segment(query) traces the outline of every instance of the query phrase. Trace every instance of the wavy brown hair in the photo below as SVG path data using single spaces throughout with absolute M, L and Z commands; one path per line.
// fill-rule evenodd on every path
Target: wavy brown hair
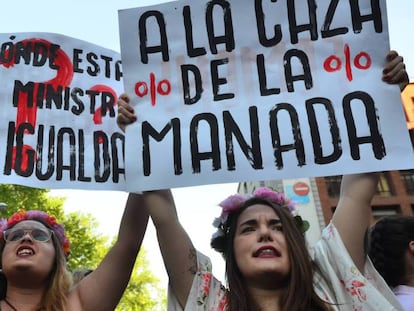
M 234 254 L 234 239 L 236 231 L 237 221 L 241 213 L 250 206 L 257 204 L 263 204 L 272 208 L 280 219 L 283 227 L 283 231 L 287 244 L 291 269 L 284 289 L 280 298 L 280 307 L 282 311 L 292 311 L 315 310 L 327 311 L 332 309 L 328 303 L 319 298 L 314 289 L 313 283 L 314 267 L 307 248 L 306 241 L 301 229 L 301 224 L 292 216 L 288 207 L 284 206 L 280 206 L 266 199 L 254 197 L 243 203 L 239 209 L 229 215 L 224 228 L 225 235 L 213 238 L 210 244 L 214 249 L 222 254 L 226 262 L 226 277 L 229 289 L 228 295 L 229 299 L 228 311 L 259 311 L 258 307 L 249 294 L 245 285 L 243 276 L 238 268 Z
M 41 300 L 41 308 L 45 311 L 66 311 L 67 300 L 70 289 L 72 286 L 72 278 L 71 274 L 67 269 L 67 260 L 62 248 L 61 244 L 55 234 L 52 234 L 52 242 L 54 246 L 56 254 L 54 264 L 49 276 L 49 282 Z M 7 291 L 7 278 L 1 271 L 0 278 L 0 300 L 5 298 Z M 0 268 L 2 265 L 2 256 L 5 245 L 4 239 L 0 239 Z M 51 229 L 48 225 L 41 221 L 40 222 L 48 228 Z

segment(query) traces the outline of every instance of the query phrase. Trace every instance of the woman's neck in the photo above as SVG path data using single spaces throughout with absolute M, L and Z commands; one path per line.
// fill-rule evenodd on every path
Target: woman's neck
M 408 273 L 405 278 L 406 280 L 406 285 L 409 286 L 414 287 L 414 272 L 410 272 L 412 273 Z
M 250 287 L 248 290 L 251 298 L 258 308 L 259 310 L 264 311 L 276 311 L 280 310 L 279 300 L 280 296 L 280 290 L 278 289 L 267 289 L 256 287 Z
M 406 272 L 404 276 L 404 284 L 408 286 L 414 287 L 414 252 L 411 252 L 411 250 L 409 250 L 406 255 L 405 264 L 405 272 Z
M 6 296 L 7 301 L 18 311 L 31 311 L 39 309 L 40 304 L 43 294 L 43 289 L 32 289 L 24 288 L 26 289 L 18 288 L 14 287 L 12 284 L 8 284 Z

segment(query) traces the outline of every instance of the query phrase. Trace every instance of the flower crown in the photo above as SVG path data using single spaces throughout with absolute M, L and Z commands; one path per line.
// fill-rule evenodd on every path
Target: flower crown
M 237 194 L 232 195 L 228 197 L 220 203 L 218 204 L 222 209 L 221 215 L 213 221 L 213 226 L 218 229 L 213 235 L 213 239 L 220 237 L 225 236 L 225 228 L 227 224 L 228 216 L 232 213 L 240 209 L 244 202 L 252 198 L 260 198 L 265 199 L 277 204 L 277 205 L 287 207 L 290 211 L 293 217 L 297 219 L 302 230 L 302 232 L 306 232 L 309 228 L 309 222 L 301 218 L 298 213 L 295 207 L 296 203 L 286 197 L 284 193 L 280 193 L 266 187 L 260 187 L 255 189 L 251 195 Z
M 70 252 L 70 242 L 66 235 L 64 227 L 58 223 L 55 217 L 50 215 L 43 211 L 35 210 L 31 210 L 27 211 L 25 210 L 21 210 L 11 215 L 9 219 L 4 218 L 0 219 L 0 238 L 2 238 L 5 230 L 12 227 L 18 223 L 25 220 L 33 220 L 38 221 L 44 224 L 50 228 L 58 238 L 60 242 L 65 255 L 68 256 Z

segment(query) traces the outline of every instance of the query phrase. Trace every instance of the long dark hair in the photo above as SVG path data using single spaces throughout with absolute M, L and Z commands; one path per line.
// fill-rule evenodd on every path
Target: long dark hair
M 286 285 L 280 298 L 280 306 L 282 311 L 323 310 L 331 310 L 330 306 L 316 295 L 313 284 L 313 277 L 314 271 L 313 264 L 308 251 L 305 238 L 300 226 L 287 207 L 278 205 L 266 199 L 254 197 L 242 203 L 241 207 L 236 211 L 230 214 L 226 223 L 224 236 L 219 236 L 212 239 L 211 246 L 222 254 L 226 262 L 226 276 L 229 288 L 229 302 L 228 311 L 249 311 L 258 310 L 255 303 L 249 295 L 246 288 L 243 277 L 237 265 L 234 255 L 234 240 L 236 229 L 237 221 L 241 213 L 250 206 L 257 204 L 263 204 L 272 208 L 279 217 L 283 226 L 283 231 L 287 244 L 291 269 Z
M 375 267 L 389 286 L 394 287 L 398 285 L 404 284 L 406 271 L 405 270 L 405 254 L 409 246 L 409 242 L 414 240 L 414 217 L 410 216 L 405 216 L 398 215 L 394 216 L 388 216 L 381 219 L 372 227 L 369 239 L 369 255 Z

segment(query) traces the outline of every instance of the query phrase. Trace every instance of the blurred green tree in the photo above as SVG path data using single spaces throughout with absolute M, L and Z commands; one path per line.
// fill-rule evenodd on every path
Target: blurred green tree
M 167 309 L 167 304 L 165 292 L 159 285 L 159 281 L 150 270 L 145 249 L 141 248 L 140 252 L 136 261 L 132 275 L 126 290 L 116 310 L 117 311 L 163 311 Z

